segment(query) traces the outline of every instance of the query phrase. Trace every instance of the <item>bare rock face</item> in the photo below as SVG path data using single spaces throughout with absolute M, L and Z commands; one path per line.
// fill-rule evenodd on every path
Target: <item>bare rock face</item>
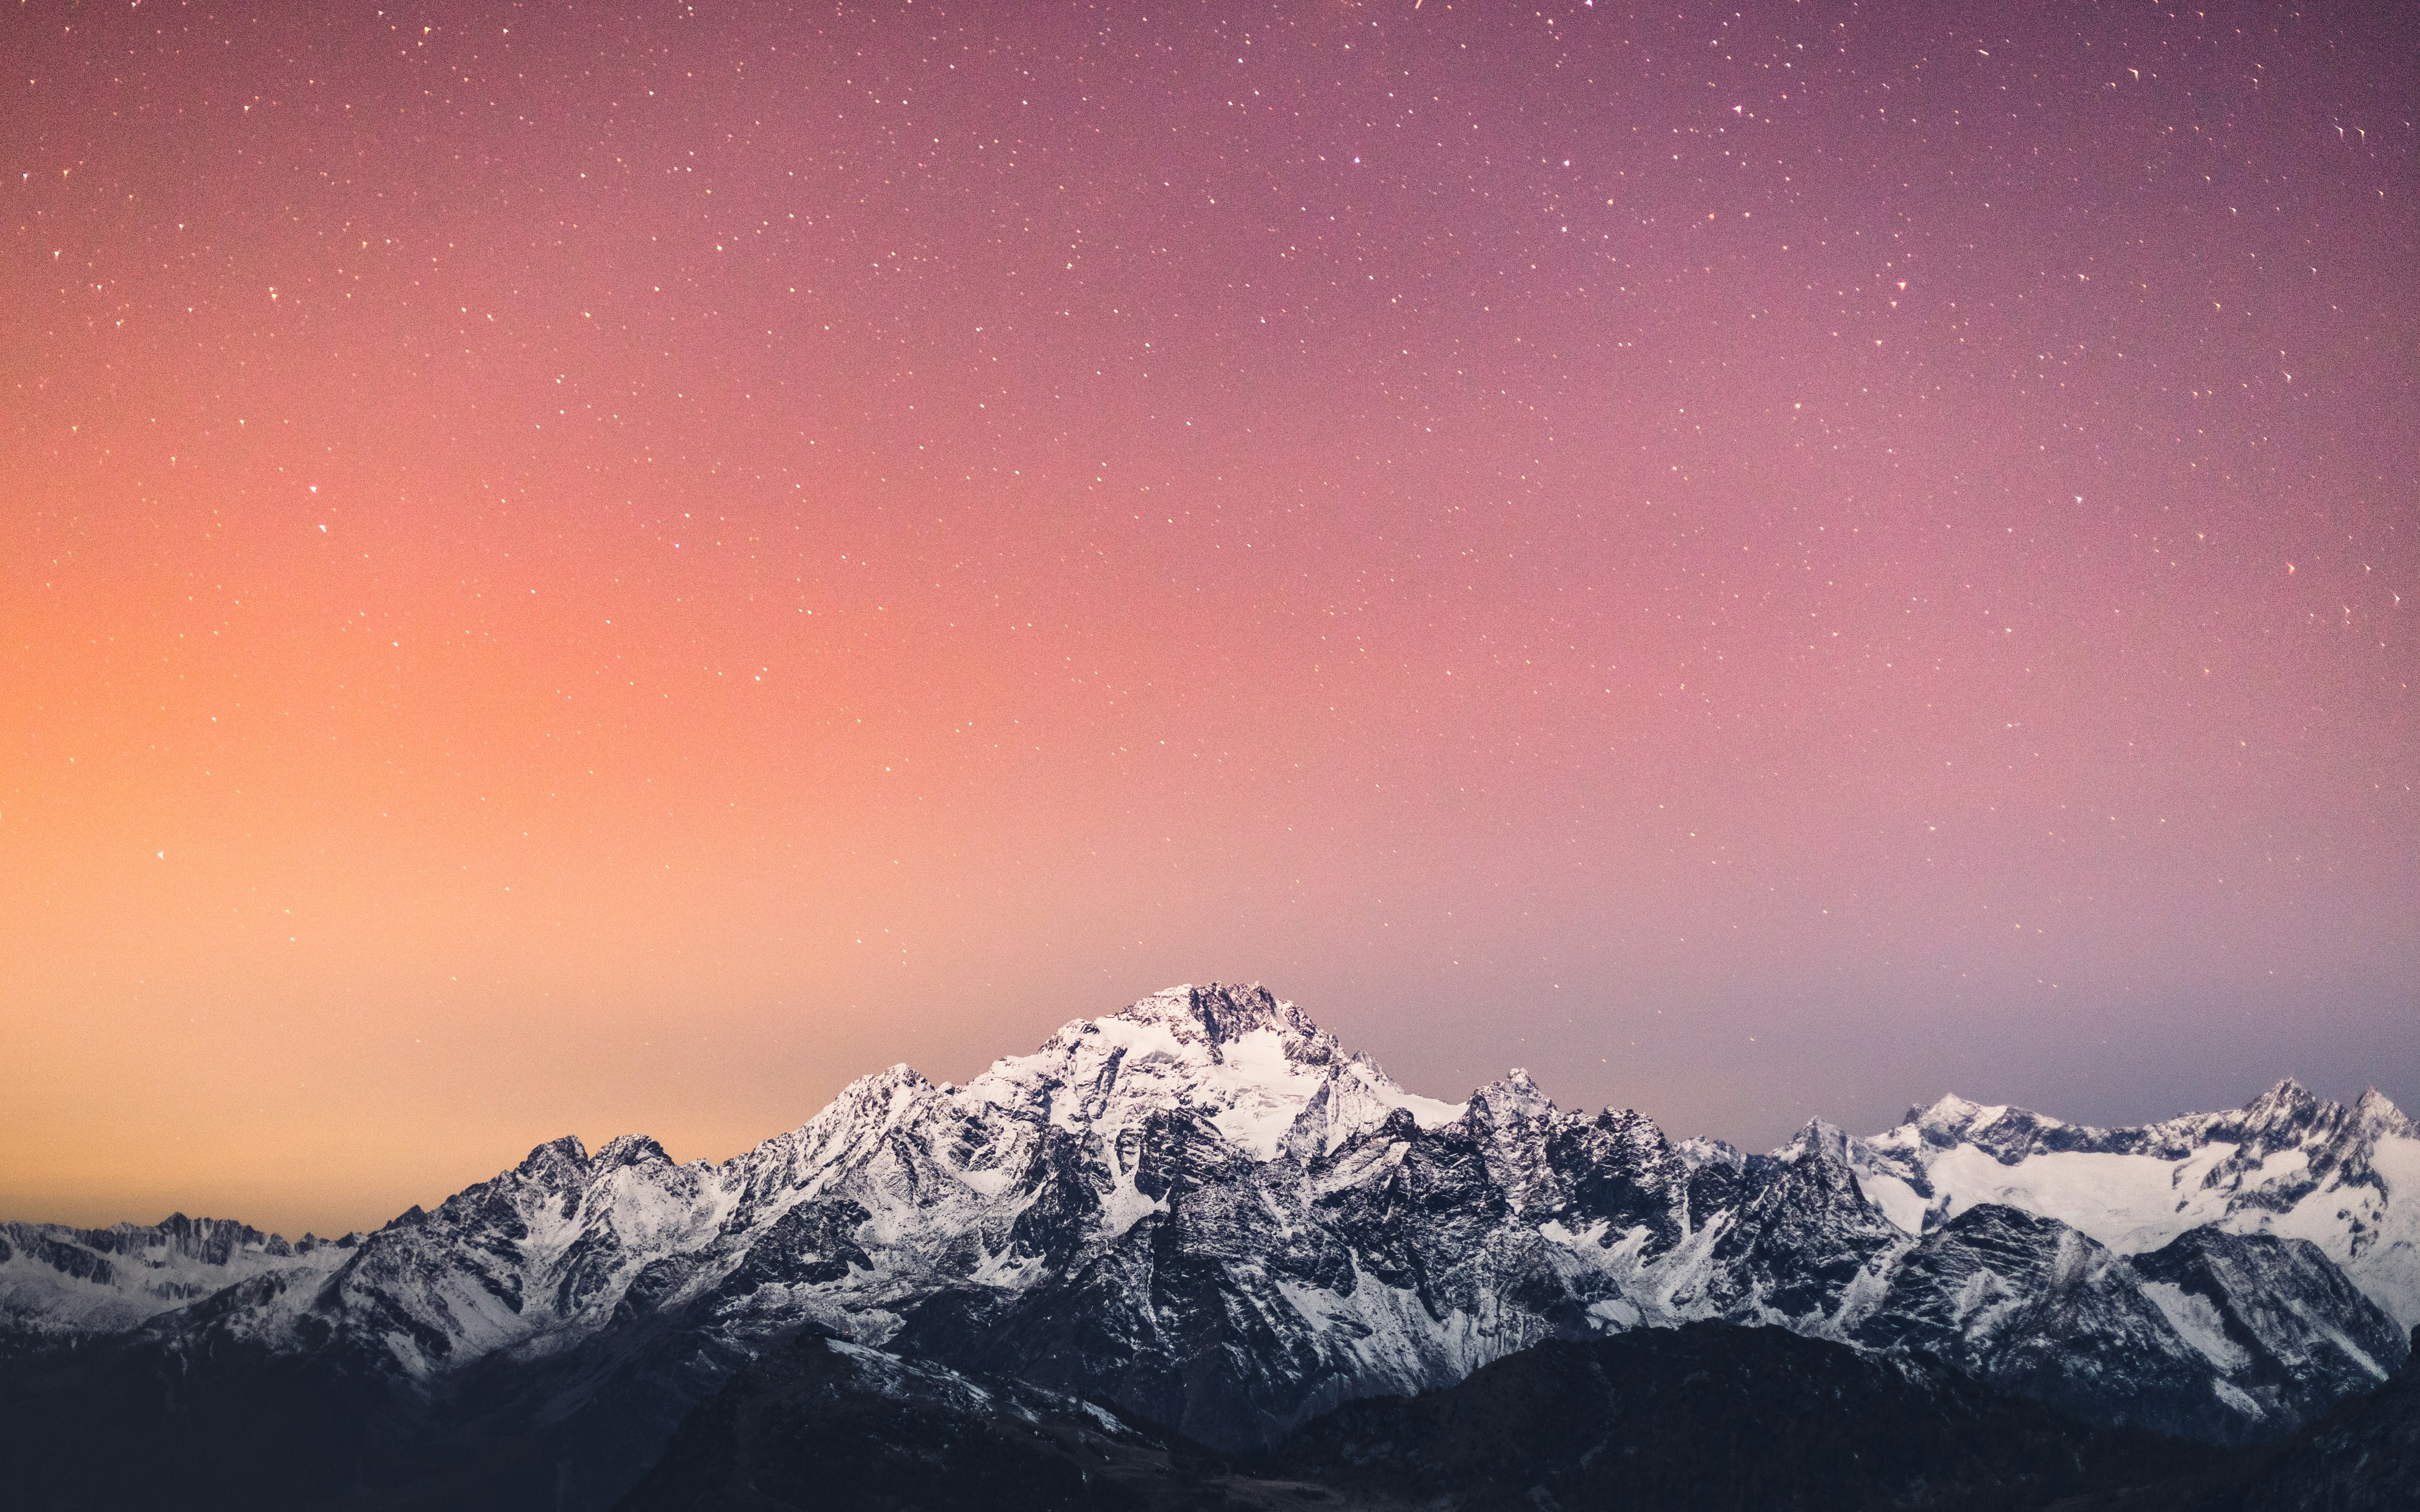
M 2087 1414 L 2228 1443 L 2278 1435 L 2385 1378 L 2409 1350 L 2396 1320 L 2420 1314 L 2420 1136 L 2382 1098 L 2343 1108 L 2285 1085 L 2243 1110 L 2111 1132 L 1947 1100 L 1869 1141 L 1817 1122 L 1771 1155 L 1669 1139 L 1637 1113 L 1562 1111 L 1519 1071 L 1453 1103 L 1411 1094 L 1263 987 L 1182 986 L 1061 1031 L 961 1086 L 936 1085 L 903 1065 L 857 1081 L 805 1125 L 720 1165 L 675 1163 L 646 1138 L 543 1144 L 516 1167 L 369 1235 L 294 1245 L 234 1227 L 84 1231 L 0 1227 L 0 1452 L 67 1488 L 92 1472 L 71 1457 L 73 1421 L 110 1422 L 132 1392 L 163 1425 L 258 1391 L 369 1403 L 276 1468 L 235 1437 L 194 1441 L 257 1478 L 313 1463 L 368 1494 L 443 1483 L 457 1504 L 603 1506 L 635 1481 L 683 1415 L 743 1365 L 805 1328 L 1112 1404 L 1225 1452 L 1260 1447 L 1342 1402 L 1439 1389 L 1528 1346 L 1705 1319 L 1763 1324 L 1878 1350 L 1927 1348 L 1981 1377 Z M 101 1475 L 151 1490 L 142 1463 L 101 1454 Z M 461 1488 L 471 1464 L 512 1493 L 487 1504 Z M 42 1407 L 11 1427 L 10 1400 Z

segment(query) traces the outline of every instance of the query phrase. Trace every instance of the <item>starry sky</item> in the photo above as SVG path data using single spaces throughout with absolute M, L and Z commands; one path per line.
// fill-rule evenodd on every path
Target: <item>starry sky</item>
M 1637 1105 L 1672 1130 L 1770 1147 L 1815 1113 L 1868 1132 L 1947 1090 L 2104 1123 L 2240 1103 L 2281 1075 L 2420 1104 L 2419 309 L 2420 13 L 2406 6 L 1387 3 L 186 3 L 11 0 L 0 31 L 0 1215 L 94 1223 L 209 1211 L 293 1232 L 365 1227 L 490 1174 L 544 1137 L 651 1132 L 679 1158 L 721 1157 L 806 1119 L 852 1076 L 901 1060 L 948 1079 L 1171 982 L 1261 979 L 1418 1090 L 1453 1097 L 1519 1063 L 1566 1106 Z

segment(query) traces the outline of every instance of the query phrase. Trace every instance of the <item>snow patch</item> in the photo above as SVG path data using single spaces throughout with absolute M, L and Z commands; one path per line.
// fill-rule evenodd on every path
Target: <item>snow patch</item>
M 2179 1335 L 2223 1372 L 2241 1370 L 2251 1362 L 2249 1353 L 2226 1335 L 2223 1319 L 2212 1301 L 2172 1283 L 2155 1282 L 2143 1284 L 2142 1292 L 2156 1304 Z
M 2214 1396 L 2222 1402 L 2238 1413 L 2256 1422 L 2267 1420 L 2269 1412 L 2251 1396 L 2223 1378 L 2212 1379 L 2211 1385 Z
M 1935 1154 L 1925 1172 L 1936 1190 L 1949 1196 L 1947 1218 L 1985 1203 L 2000 1204 L 2060 1221 L 2124 1255 L 2160 1248 L 2186 1230 L 2221 1216 L 2225 1194 L 2178 1191 L 2179 1164 L 2150 1155 L 2073 1151 L 2035 1154 L 2009 1166 L 1977 1147 L 1962 1144 Z
M 1897 1176 L 1875 1170 L 1866 1169 L 1853 1172 L 1861 1195 L 1897 1227 L 1913 1236 L 1921 1234 L 1928 1202 L 1908 1181 Z

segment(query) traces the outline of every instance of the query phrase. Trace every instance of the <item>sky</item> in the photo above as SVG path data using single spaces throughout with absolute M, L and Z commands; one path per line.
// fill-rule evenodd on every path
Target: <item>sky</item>
M 806 1120 L 852 1077 L 901 1061 L 948 1080 L 1174 982 L 1260 980 L 1418 1091 L 1453 1098 L 1519 1064 L 1565 1107 L 1637 1106 L 1670 1131 L 1770 1148 L 1813 1115 L 1868 1133 L 1947 1091 L 2104 1124 L 2240 1104 L 2280 1077 L 2420 1106 L 2420 13 L 2406 6 L 1294 3 L 9 3 L 0 47 L 0 1216 L 93 1224 L 208 1212 L 292 1233 L 366 1227 L 494 1173 L 543 1138 L 652 1133 L 678 1158 L 721 1158 Z

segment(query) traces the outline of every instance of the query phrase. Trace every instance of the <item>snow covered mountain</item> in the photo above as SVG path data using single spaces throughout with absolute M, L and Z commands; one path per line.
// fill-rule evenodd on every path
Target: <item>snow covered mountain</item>
M 101 1230 L 44 1224 L 0 1223 L 0 1359 L 59 1343 L 119 1333 L 263 1273 L 335 1269 L 358 1238 L 327 1242 L 309 1235 L 297 1243 L 229 1220 L 192 1219 L 178 1212 L 156 1227 L 122 1223 Z
M 363 1238 L 282 1254 L 264 1237 L 229 1247 L 225 1286 L 179 1308 L 165 1286 L 200 1285 L 171 1266 L 71 1276 L 77 1255 L 104 1252 L 51 1229 L 0 1257 L 8 1328 L 47 1349 L 0 1388 L 0 1438 L 101 1411 L 132 1381 L 290 1392 L 325 1378 L 363 1403 L 356 1427 L 319 1432 L 292 1463 L 342 1455 L 351 1430 L 399 1483 L 512 1442 L 535 1489 L 565 1505 L 600 1505 L 634 1481 L 683 1413 L 745 1363 L 811 1323 L 857 1341 L 1109 1401 L 1216 1446 L 1258 1445 L 1346 1399 L 1443 1386 L 1534 1342 L 1703 1319 L 1767 1324 L 1873 1347 L 1920 1345 L 1989 1380 L 2112 1422 L 2154 1423 L 2220 1442 L 2284 1431 L 2400 1365 L 2420 1297 L 2410 1241 L 2420 1209 L 2412 1125 L 2374 1094 L 2349 1111 L 2284 1087 L 2245 1110 L 2111 1133 L 1949 1101 L 1869 1141 L 1815 1123 L 1770 1156 L 1668 1138 L 1637 1113 L 1560 1111 L 1519 1071 L 1453 1104 L 1410 1094 L 1263 988 L 1180 986 L 1060 1033 L 958 1088 L 895 1067 L 855 1083 L 806 1125 L 722 1164 L 675 1165 L 649 1139 L 542 1145 L 518 1167 Z
M 1898 1128 L 1856 1144 L 1853 1156 L 1862 1189 L 1901 1227 L 1915 1233 L 1978 1203 L 2003 1204 L 2063 1222 L 2120 1254 L 2145 1253 L 2201 1227 L 2312 1241 L 2406 1330 L 2420 1324 L 2420 1127 L 2373 1088 L 2350 1106 L 2319 1100 L 2289 1078 L 2238 1111 L 2192 1115 L 2144 1127 L 2108 1130 L 2068 1124 L 2023 1109 L 1978 1105 L 1952 1096 L 1910 1113 Z
M 2196 1228 L 2147 1256 L 2122 1257 L 2064 1223 L 1999 1205 L 1982 1203 L 1938 1226 L 1891 1267 L 1885 1292 L 1848 1334 L 1853 1342 L 1887 1350 L 1922 1350 L 1980 1380 L 2099 1423 L 2122 1423 L 2175 1435 L 2226 1442 L 2273 1436 L 2308 1420 L 2349 1390 L 2375 1386 L 2409 1350 L 2407 1337 L 2308 1242 Z

